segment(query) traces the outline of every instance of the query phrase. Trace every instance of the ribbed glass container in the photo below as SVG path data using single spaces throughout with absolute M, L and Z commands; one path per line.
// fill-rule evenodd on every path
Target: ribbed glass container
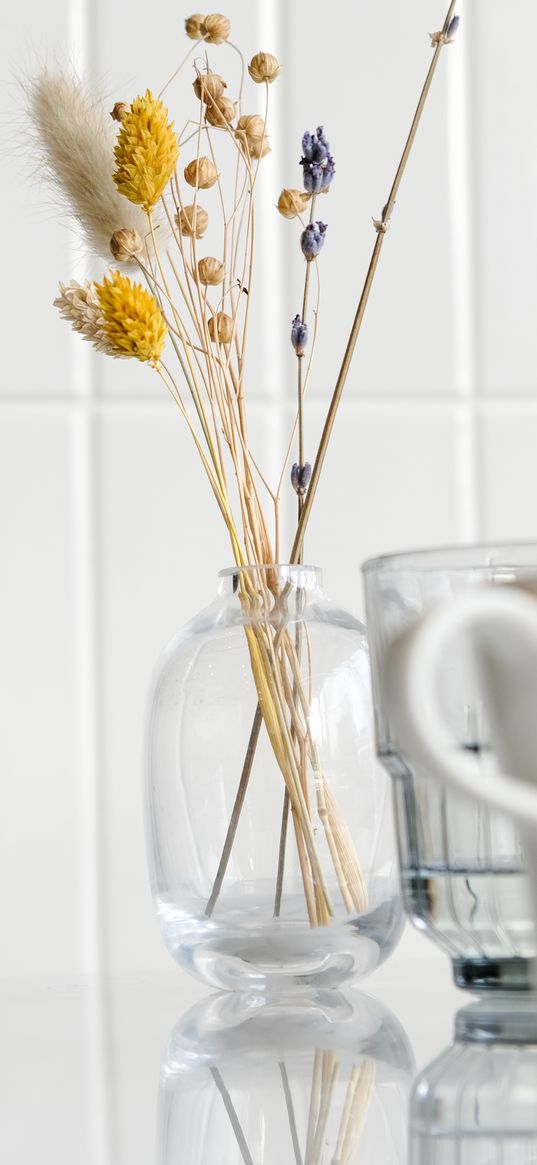
M 527 996 L 526 1000 L 501 998 L 482 1001 L 458 1012 L 454 1044 L 424 1070 L 417 1080 L 411 1105 L 411 1165 L 530 1165 L 537 1162 L 537 999 Z
M 416 926 L 444 950 L 452 960 L 457 985 L 482 990 L 530 989 L 532 985 L 537 947 L 529 885 L 520 837 L 513 821 L 488 809 L 484 804 L 449 789 L 431 772 L 420 769 L 405 753 L 385 701 L 383 687 L 384 662 L 389 646 L 428 610 L 484 585 L 492 587 L 537 576 L 537 545 L 482 546 L 426 551 L 383 558 L 366 563 L 364 570 L 369 641 L 371 647 L 377 750 L 394 783 L 394 798 L 403 894 L 406 911 Z M 440 669 L 439 687 L 444 717 L 452 732 L 453 749 L 471 756 L 476 768 L 476 781 L 496 765 L 474 662 L 466 642 L 460 640 Z

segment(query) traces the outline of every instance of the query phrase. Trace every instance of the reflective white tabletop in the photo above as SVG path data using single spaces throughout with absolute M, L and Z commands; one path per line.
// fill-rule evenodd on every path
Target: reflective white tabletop
M 170 966 L 170 973 L 159 978 L 76 981 L 64 979 L 4 982 L 0 988 L 0 1080 L 1 1084 L 0 1159 L 11 1165 L 54 1165 L 147 1165 L 151 1162 L 195 1165 L 191 1150 L 164 1145 L 159 1087 L 161 1067 L 172 1030 L 194 1005 L 210 997 L 211 993 Z M 424 942 L 422 967 L 415 959 L 416 945 L 406 955 L 404 941 L 398 953 L 374 976 L 350 995 L 370 997 L 372 1004 L 359 1002 L 359 1014 L 385 1017 L 396 1033 L 395 1043 L 404 1046 L 404 1032 L 417 1068 L 421 1068 L 451 1042 L 455 1010 L 470 1001 L 451 985 L 449 964 Z M 280 1114 L 273 1129 L 264 1126 L 263 1144 L 283 1138 L 279 1163 L 309 1160 L 290 1147 L 289 1132 Z M 240 1051 L 235 1050 L 232 1076 L 235 1102 L 241 1107 L 241 1089 L 247 1095 L 256 1071 L 246 1056 L 242 1077 Z M 269 1162 L 273 1156 L 257 1142 L 249 1158 L 245 1149 L 214 1156 L 212 1165 L 233 1165 L 237 1161 Z M 189 1078 L 191 1112 L 195 1107 L 196 1080 Z M 202 1163 L 214 1151 L 200 1144 L 198 1160 Z M 404 1161 L 402 1146 L 385 1160 Z M 293 1058 L 293 1031 L 290 1022 L 288 1054 Z M 346 1161 L 362 1161 L 361 1155 L 352 1154 L 348 1145 Z M 218 1046 L 225 1062 L 226 1033 Z M 268 1124 L 265 1111 L 255 1121 Z M 221 1113 L 227 1113 L 220 1093 Z M 346 1092 L 339 1100 L 344 1108 Z

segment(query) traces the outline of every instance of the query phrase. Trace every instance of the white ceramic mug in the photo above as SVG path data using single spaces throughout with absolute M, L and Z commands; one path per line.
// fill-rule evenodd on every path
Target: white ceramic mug
M 425 771 L 518 820 L 528 856 L 535 892 L 535 915 L 537 921 L 537 598 L 530 587 L 497 586 L 480 589 L 430 611 L 392 643 L 385 660 L 383 682 L 393 719 L 409 756 Z M 456 747 L 443 714 L 439 694 L 439 671 L 459 636 L 464 635 L 476 661 L 485 707 L 500 771 L 480 771 L 473 760 Z

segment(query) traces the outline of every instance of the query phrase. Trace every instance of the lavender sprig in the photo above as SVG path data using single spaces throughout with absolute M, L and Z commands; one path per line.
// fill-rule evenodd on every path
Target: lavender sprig
M 303 171 L 303 179 L 304 189 L 311 194 L 316 194 L 329 189 L 335 173 L 335 164 L 322 126 L 319 126 L 314 136 L 307 131 L 304 135 L 302 141 L 303 156 L 300 161 Z
M 304 256 L 308 262 L 317 258 L 324 244 L 327 224 L 319 221 L 309 223 L 306 227 L 301 236 L 301 248 Z
M 308 326 L 302 319 L 301 315 L 297 314 L 294 318 L 292 323 L 291 338 L 292 345 L 298 357 L 304 357 L 309 337 L 309 330 Z

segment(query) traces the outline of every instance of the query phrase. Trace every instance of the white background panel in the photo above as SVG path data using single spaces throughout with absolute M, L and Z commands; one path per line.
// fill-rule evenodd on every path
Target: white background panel
M 216 571 L 229 560 L 224 530 L 184 430 L 154 373 L 126 362 L 91 357 L 49 306 L 59 279 L 83 270 L 83 256 L 40 187 L 26 177 L 15 79 L 46 54 L 84 63 L 108 102 L 160 83 L 190 47 L 181 32 L 187 4 L 131 5 L 52 0 L 45 6 L 32 2 L 1 12 L 2 219 L 4 223 L 3 370 L 0 379 L 0 450 L 2 561 L 2 696 L 5 715 L 0 858 L 9 941 L 3 944 L 1 976 L 91 971 L 100 965 L 118 971 L 175 973 L 152 920 L 143 849 L 141 785 L 143 718 L 150 674 L 159 650 L 179 625 L 213 595 Z M 367 555 L 413 545 L 533 534 L 537 429 L 535 353 L 535 84 L 532 55 L 537 15 L 528 0 L 513 0 L 508 10 L 496 0 L 463 1 L 460 40 L 444 55 L 395 213 L 315 506 L 305 550 L 323 567 L 328 590 L 353 610 L 361 611 L 360 563 Z M 435 0 L 371 5 L 363 0 L 331 10 L 319 0 L 235 0 L 225 7 L 247 52 L 276 49 L 285 70 L 271 92 L 271 155 L 263 167 L 258 237 L 259 281 L 253 304 L 248 391 L 254 406 L 252 425 L 259 460 L 275 476 L 293 406 L 296 370 L 288 330 L 300 303 L 304 267 L 295 224 L 281 220 L 273 207 L 282 184 L 300 185 L 301 133 L 324 122 L 336 156 L 337 177 L 318 214 L 330 224 L 322 259 L 322 313 L 317 364 L 307 414 L 307 453 L 312 458 L 374 239 L 371 217 L 382 210 L 430 56 L 427 33 L 440 25 L 446 7 Z M 416 934 L 404 938 L 407 957 L 450 975 L 441 957 Z M 177 125 L 193 107 L 187 75 L 170 93 Z M 211 59 L 236 87 L 234 53 L 223 47 Z M 295 500 L 287 490 L 285 547 L 289 545 Z
M 513 393 L 534 397 L 537 356 L 537 333 L 535 322 L 537 307 L 537 290 L 533 274 L 537 260 L 537 224 L 533 210 L 537 193 L 537 154 L 533 146 L 537 136 L 537 78 L 531 53 L 537 30 L 537 9 L 525 0 L 512 0 L 507 10 L 498 0 L 484 0 L 471 8 L 472 66 L 474 77 L 474 106 L 472 112 L 474 202 L 472 209 L 472 230 L 475 236 L 479 294 L 478 339 L 481 391 L 506 397 Z
M 42 407 L 2 407 L 0 434 L 0 514 L 2 569 L 0 702 L 2 725 L 0 736 L 0 873 L 3 937 L 0 975 L 81 971 L 84 960 L 84 929 L 82 818 L 83 795 L 76 742 L 78 721 L 76 644 L 73 486 L 69 417 L 64 412 Z
M 306 543 L 306 557 L 324 565 L 325 582 L 330 593 L 351 610 L 361 607 L 362 593 L 360 565 L 369 556 L 411 547 L 457 541 L 458 534 L 457 511 L 457 468 L 456 447 L 457 429 L 453 412 L 446 406 L 426 409 L 415 405 L 362 407 L 343 403 L 320 483 Z M 316 406 L 309 413 L 312 432 L 325 414 Z
M 535 454 L 537 439 L 537 407 L 503 405 L 484 411 L 481 424 L 482 464 L 483 530 L 488 539 L 506 539 L 533 540 L 537 538 L 537 520 L 534 503 L 537 489 L 537 463 Z

